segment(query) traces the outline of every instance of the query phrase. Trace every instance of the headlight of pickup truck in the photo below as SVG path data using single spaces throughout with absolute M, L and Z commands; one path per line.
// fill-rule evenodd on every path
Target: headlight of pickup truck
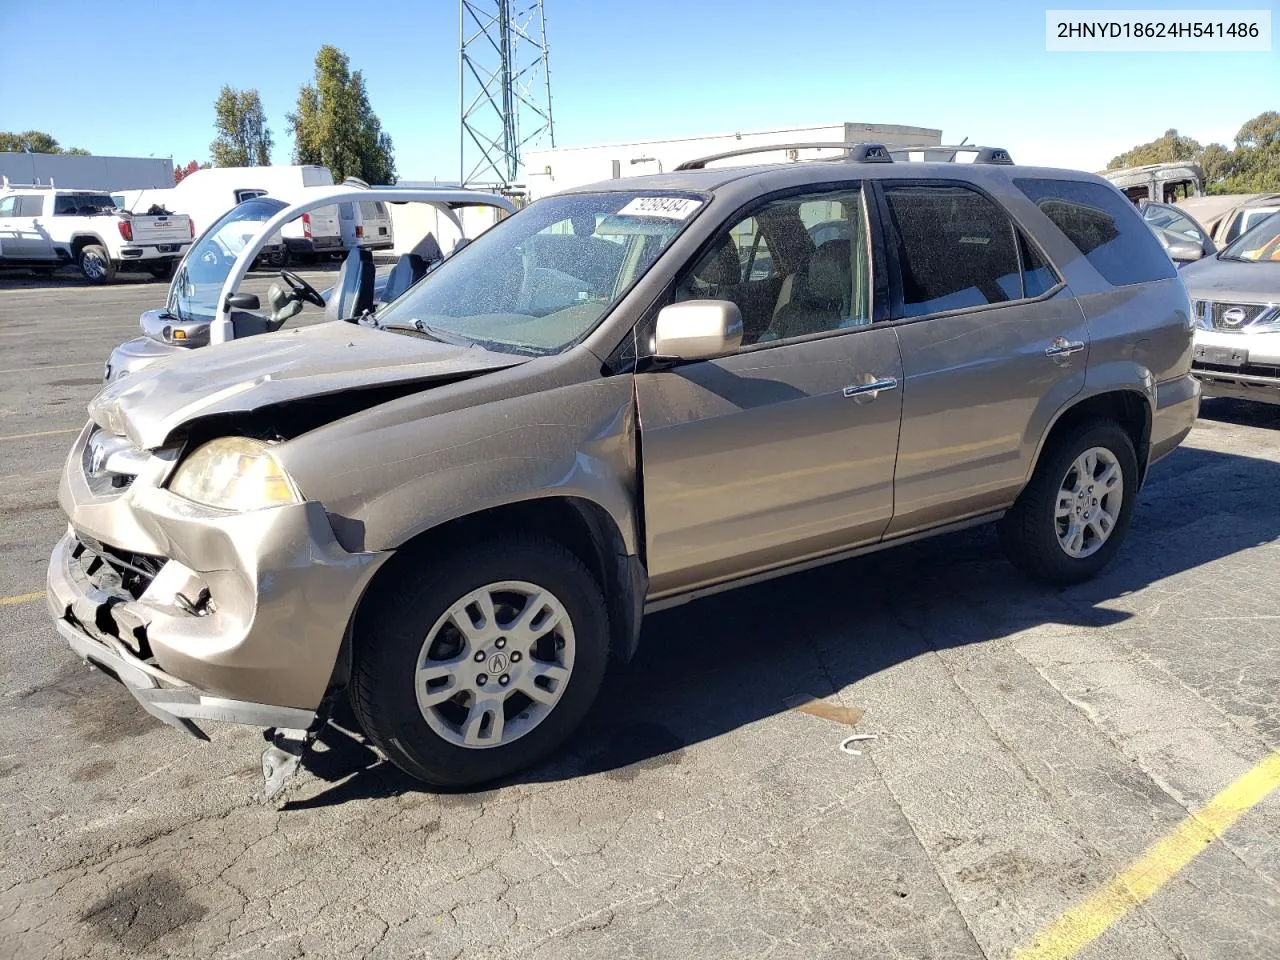
M 224 437 L 209 442 L 200 447 L 180 465 L 170 485 L 171 492 L 195 502 L 227 510 L 246 511 L 299 502 L 303 500 L 296 487 L 271 452 L 268 444 L 256 439 L 241 437 Z

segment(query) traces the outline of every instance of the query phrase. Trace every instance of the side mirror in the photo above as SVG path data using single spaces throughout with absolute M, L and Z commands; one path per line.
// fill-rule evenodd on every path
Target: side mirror
M 227 298 L 227 305 L 230 309 L 247 310 L 259 310 L 261 306 L 258 295 L 240 292 L 232 295 Z
M 1200 260 L 1204 255 L 1204 250 L 1202 244 L 1189 241 L 1177 241 L 1169 243 L 1167 250 L 1171 259 L 1176 262 L 1186 262 Z
M 662 309 L 656 318 L 655 353 L 660 357 L 687 360 L 697 360 L 723 355 L 739 348 L 743 335 L 743 323 L 739 307 L 732 302 L 720 300 L 692 300 L 672 304 Z

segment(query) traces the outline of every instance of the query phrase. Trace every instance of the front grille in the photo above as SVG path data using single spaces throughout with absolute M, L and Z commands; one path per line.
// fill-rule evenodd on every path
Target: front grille
M 137 600 L 147 590 L 165 562 L 164 558 L 122 550 L 105 545 L 86 536 L 80 535 L 72 557 L 79 563 L 87 578 L 95 587 L 110 595 L 118 595 L 122 592 Z
M 1208 305 L 1212 322 L 1215 329 L 1231 332 L 1236 332 L 1247 326 L 1269 309 L 1269 305 L 1263 304 L 1236 303 L 1228 302 L 1210 302 Z
M 113 436 L 105 431 L 96 429 L 86 444 L 82 456 L 82 471 L 88 486 L 95 496 L 106 496 L 119 493 L 131 485 L 147 455 L 133 448 L 126 438 Z

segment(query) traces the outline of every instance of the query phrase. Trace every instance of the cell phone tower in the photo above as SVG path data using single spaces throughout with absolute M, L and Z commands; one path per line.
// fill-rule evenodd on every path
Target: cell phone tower
M 518 183 L 523 146 L 548 140 L 554 146 L 550 80 L 543 0 L 460 0 L 460 37 L 459 80 L 461 125 L 460 184 L 495 183 L 508 187 Z

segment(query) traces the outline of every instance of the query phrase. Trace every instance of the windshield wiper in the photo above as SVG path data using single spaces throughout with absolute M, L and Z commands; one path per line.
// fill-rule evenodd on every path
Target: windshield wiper
M 1238 256 L 1227 256 L 1220 253 L 1217 258 L 1221 261 L 1228 261 L 1239 262 L 1254 263 L 1259 261 L 1252 260 Z
M 416 334 L 425 338 L 450 345 L 470 347 L 475 345 L 473 341 L 462 336 L 448 333 L 430 325 L 421 320 L 414 319 L 409 326 L 398 324 L 394 325 L 381 323 L 375 315 L 373 319 L 375 328 L 412 336 Z

